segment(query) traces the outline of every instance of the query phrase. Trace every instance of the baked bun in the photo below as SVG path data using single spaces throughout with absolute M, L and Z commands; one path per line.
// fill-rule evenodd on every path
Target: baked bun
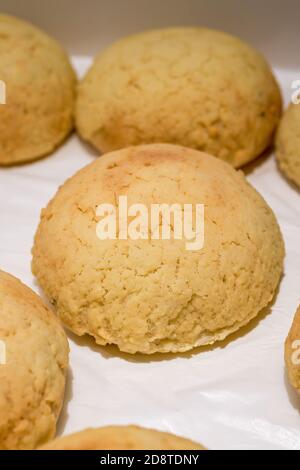
M 0 165 L 10 165 L 32 161 L 53 152 L 58 145 L 66 138 L 73 126 L 76 81 L 74 72 L 65 53 L 56 41 L 32 25 L 18 19 L 4 15 L 0 15 L 0 80 L 5 84 L 6 92 L 6 104 L 0 104 Z
M 265 150 L 270 144 L 281 113 L 281 96 L 278 86 L 270 68 L 263 57 L 254 49 L 237 38 L 218 31 L 202 28 L 176 28 L 146 32 L 123 39 L 110 47 L 97 57 L 79 87 L 76 116 L 77 128 L 80 135 L 103 153 L 132 145 L 159 143 L 177 144 L 207 152 L 238 167 L 250 162 Z
M 227 164 L 209 155 L 178 146 L 160 144 L 128 148 L 105 155 L 83 169 L 64 184 L 42 214 L 33 249 L 33 272 L 64 323 L 78 335 L 91 334 L 99 345 L 115 344 L 123 351 L 130 353 L 182 352 L 223 339 L 253 319 L 273 298 L 282 273 L 284 249 L 281 233 L 273 213 L 262 198 L 247 182 L 243 174 L 234 170 Z M 180 205 L 180 215 L 184 204 L 190 204 L 195 215 L 196 205 L 204 204 L 204 246 L 201 245 L 202 219 L 197 225 L 197 243 L 192 246 L 187 242 L 188 236 L 183 239 L 174 239 L 172 219 L 168 226 L 171 232 L 169 239 L 155 239 L 155 230 L 145 227 L 146 239 L 121 239 L 120 225 L 116 231 L 116 239 L 99 239 L 98 228 L 104 219 L 97 215 L 100 204 L 119 205 L 120 196 L 126 196 L 128 207 L 140 203 L 150 212 L 153 204 Z
M 280 168 L 285 176 L 299 187 L 300 187 L 300 105 L 292 104 L 285 113 L 279 127 L 276 141 L 277 159 Z
M 288 373 L 289 380 L 292 386 L 300 392 L 300 306 L 297 311 L 290 331 L 285 344 L 285 360 Z
M 136 426 L 108 426 L 103 428 L 93 429 L 88 429 L 65 437 L 59 438 L 43 446 L 40 450 L 205 450 L 202 446 L 191 441 L 165 432 L 157 431 Z
M 9 450 L 33 449 L 53 438 L 55 434 L 56 424 L 61 408 L 63 400 L 68 362 L 68 342 L 63 329 L 55 315 L 44 305 L 39 297 L 15 278 L 0 270 L 0 304 L 1 308 L 0 323 L 1 356 L 0 373 L 0 450 Z

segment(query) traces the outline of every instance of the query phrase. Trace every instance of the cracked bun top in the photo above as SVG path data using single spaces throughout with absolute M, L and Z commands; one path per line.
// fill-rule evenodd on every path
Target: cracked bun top
M 276 149 L 277 159 L 280 168 L 286 177 L 300 188 L 300 104 L 291 104 L 284 114 L 278 130 L 276 141 Z
M 40 450 L 205 450 L 201 445 L 184 438 L 168 433 L 130 425 L 132 426 L 108 426 L 96 429 L 88 429 L 65 437 L 59 438 L 43 446 Z
M 99 345 L 116 344 L 122 351 L 130 353 L 180 352 L 223 339 L 250 321 L 272 300 L 282 273 L 284 253 L 283 241 L 275 216 L 264 200 L 247 182 L 242 172 L 237 172 L 226 163 L 207 154 L 174 145 L 156 144 L 128 148 L 105 155 L 80 171 L 63 185 L 42 214 L 33 249 L 33 272 L 61 318 L 72 331 L 79 335 L 91 334 Z M 186 239 L 152 239 L 121 239 L 119 230 L 115 239 L 100 240 L 97 234 L 97 207 L 104 203 L 117 207 L 120 195 L 127 197 L 128 205 L 141 204 L 150 210 L 153 204 L 189 204 L 194 208 L 198 204 L 204 204 L 204 245 L 201 249 L 187 250 Z M 171 235 L 175 229 L 170 221 Z
M 125 38 L 110 47 L 99 55 L 80 84 L 76 110 L 77 128 L 82 137 L 104 153 L 131 145 L 158 143 L 169 143 L 191 147 L 211 154 L 230 163 L 235 167 L 240 167 L 260 155 L 271 142 L 281 114 L 281 93 L 270 68 L 263 57 L 254 49 L 237 38 L 218 31 L 202 28 L 175 28 L 146 32 Z
M 55 433 L 56 423 L 63 401 L 66 371 L 68 364 L 68 344 L 66 336 L 62 327 L 55 315 L 45 306 L 37 295 L 17 279 L 0 270 L 0 334 L 2 358 L 0 362 L 0 450 L 10 450 L 33 449 L 52 439 Z
M 300 394 L 300 305 L 294 317 L 293 323 L 285 344 L 285 359 L 289 380 L 292 386 L 297 389 Z
M 6 104 L 0 104 L 0 165 L 11 165 L 34 160 L 50 153 L 61 143 L 72 129 L 74 111 L 76 78 L 67 56 L 58 43 L 39 29 L 19 19 L 4 15 L 0 15 L 0 79 L 5 85 Z

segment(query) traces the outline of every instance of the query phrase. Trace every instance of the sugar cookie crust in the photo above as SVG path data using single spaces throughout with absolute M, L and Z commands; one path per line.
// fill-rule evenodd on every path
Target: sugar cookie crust
M 15 278 L 0 270 L 0 339 L 6 344 L 6 364 L 0 365 L 0 450 L 33 449 L 53 438 L 56 430 L 56 422 L 59 415 L 63 400 L 68 362 L 68 342 L 62 326 L 56 317 L 43 303 L 39 297 Z
M 59 438 L 43 446 L 40 450 L 205 450 L 203 446 L 191 441 L 169 433 L 157 431 L 136 426 L 108 426 L 103 428 L 93 429 L 88 429 L 65 437 Z
M 300 392 L 300 306 L 295 315 L 291 329 L 285 343 L 285 360 L 288 373 L 289 380 L 292 386 Z
M 261 154 L 270 144 L 281 113 L 281 94 L 270 67 L 258 52 L 237 38 L 221 32 L 203 28 L 176 28 L 146 32 L 123 39 L 110 47 L 98 56 L 80 84 L 76 109 L 77 128 L 81 136 L 103 153 L 132 145 L 159 143 L 163 142 L 191 147 L 211 154 L 230 163 L 235 167 L 240 167 Z
M 285 113 L 279 127 L 276 141 L 277 153 L 277 160 L 280 168 L 287 178 L 299 187 L 300 187 L 300 105 L 291 104 Z
M 11 165 L 31 161 L 51 153 L 66 137 L 73 127 L 76 79 L 75 74 L 64 51 L 56 41 L 32 25 L 16 18 L 0 14 L 0 79 L 6 84 L 6 104 L 0 104 L 0 165 Z
M 82 170 L 64 184 L 42 214 L 33 249 L 33 272 L 65 324 L 78 335 L 91 334 L 99 345 L 115 344 L 123 351 L 130 353 L 183 352 L 198 346 L 221 340 L 253 319 L 273 298 L 281 276 L 283 267 L 284 247 L 281 233 L 273 213 L 262 198 L 247 182 L 243 174 L 234 170 L 227 164 L 209 155 L 181 147 L 161 144 L 128 148 L 105 155 Z M 198 251 L 186 251 L 185 240 L 98 240 L 96 233 L 97 222 L 96 207 L 102 203 L 114 204 L 119 194 L 128 195 L 128 204 L 143 203 L 148 207 L 153 203 L 205 204 L 205 247 Z

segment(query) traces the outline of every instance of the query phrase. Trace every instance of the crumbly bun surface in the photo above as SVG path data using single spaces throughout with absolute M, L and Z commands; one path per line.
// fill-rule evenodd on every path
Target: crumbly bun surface
M 93 429 L 88 429 L 65 437 L 59 438 L 43 446 L 40 450 L 206 450 L 201 445 L 178 436 L 164 432 L 156 431 L 151 429 L 147 429 L 136 426 L 108 426 L 103 428 Z
M 0 80 L 4 82 L 6 87 L 6 104 L 0 104 L 0 165 L 11 165 L 34 160 L 50 153 L 62 142 L 71 130 L 73 126 L 76 78 L 72 68 L 66 55 L 59 44 L 43 32 L 30 24 L 15 18 L 0 14 Z
M 5 343 L 6 355 L 6 364 L 0 363 L 0 450 L 9 450 L 33 449 L 54 438 L 57 419 L 59 415 L 63 400 L 65 385 L 65 377 L 68 364 L 68 344 L 66 336 L 62 327 L 55 315 L 45 306 L 36 294 L 18 280 L 0 270 L 0 337 L 2 349 Z
M 118 42 L 99 55 L 79 86 L 76 115 L 77 128 L 82 137 L 103 153 L 132 145 L 159 143 L 163 142 L 191 147 L 211 154 L 230 163 L 235 167 L 239 167 L 254 159 L 270 144 L 281 113 L 281 95 L 269 65 L 258 52 L 237 38 L 221 32 L 202 28 L 177 28 L 147 32 L 126 38 Z
M 300 306 L 297 311 L 290 331 L 285 344 L 285 360 L 288 373 L 289 380 L 293 387 L 295 387 L 300 394 Z
M 64 323 L 78 335 L 91 334 L 99 345 L 115 344 L 123 351 L 130 353 L 179 352 L 221 340 L 250 321 L 272 300 L 282 273 L 284 247 L 281 233 L 273 213 L 262 198 L 247 182 L 244 175 L 218 159 L 197 151 L 173 145 L 160 144 L 128 148 L 105 155 L 83 169 L 64 184 L 42 214 L 33 249 L 33 272 Z M 115 240 L 100 240 L 96 234 L 97 222 L 96 209 L 101 203 L 115 204 L 121 194 L 127 196 L 128 206 L 142 202 L 150 212 L 151 204 L 180 204 L 205 205 L 204 247 L 200 250 L 186 250 L 186 240 L 153 240 L 150 235 L 148 240 L 119 240 L 119 232 Z
M 292 104 L 285 113 L 283 117 L 278 130 L 276 142 L 277 159 L 280 168 L 287 178 L 294 183 L 300 188 L 300 105 Z

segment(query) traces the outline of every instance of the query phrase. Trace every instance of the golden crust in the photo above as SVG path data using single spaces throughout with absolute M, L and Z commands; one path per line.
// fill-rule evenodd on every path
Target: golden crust
M 0 78 L 6 85 L 6 104 L 0 104 L 0 165 L 11 165 L 34 160 L 52 152 L 68 135 L 73 126 L 76 78 L 67 56 L 58 43 L 47 35 L 32 25 L 10 16 L 0 15 Z
M 290 331 L 285 344 L 285 360 L 288 373 L 289 380 L 292 386 L 296 388 L 300 393 L 300 306 L 297 311 Z
M 0 365 L 0 449 L 4 450 L 21 449 L 32 449 L 46 442 L 54 437 L 57 419 L 62 405 L 65 385 L 65 376 L 68 363 L 68 344 L 66 336 L 57 318 L 42 302 L 36 294 L 18 280 L 4 272 L 0 271 L 0 338 L 6 348 L 6 364 Z
M 260 155 L 271 142 L 281 114 L 282 107 L 280 90 L 269 66 L 261 55 L 239 39 L 221 32 L 202 28 L 176 28 L 147 32 L 123 39 L 99 55 L 79 86 L 76 114 L 77 128 L 81 136 L 103 153 L 132 145 L 159 143 L 164 142 L 194 148 L 211 154 L 230 163 L 235 167 L 240 167 Z
M 286 177 L 300 188 L 300 105 L 291 104 L 284 114 L 278 130 L 276 141 L 277 160 L 280 168 Z
M 88 429 L 65 437 L 59 438 L 43 446 L 40 450 L 206 450 L 202 446 L 191 441 L 168 433 L 143 428 L 136 426 L 108 426 L 103 428 L 93 429 Z
M 211 344 L 224 338 L 250 321 L 272 300 L 282 273 L 284 249 L 281 233 L 273 213 L 262 198 L 247 182 L 243 174 L 234 170 L 227 164 L 211 156 L 193 150 L 171 145 L 161 144 L 128 148 L 105 155 L 82 170 L 64 184 L 42 214 L 33 249 L 33 272 L 65 324 L 78 335 L 91 334 L 99 345 L 115 344 L 123 351 L 130 353 L 181 352 L 189 350 L 198 345 Z M 97 219 L 95 212 L 97 206 L 103 202 L 114 204 L 119 195 L 127 195 L 129 204 L 142 203 L 149 207 L 153 203 L 205 204 L 205 247 L 199 251 L 186 251 L 185 240 L 99 240 L 96 235 Z

